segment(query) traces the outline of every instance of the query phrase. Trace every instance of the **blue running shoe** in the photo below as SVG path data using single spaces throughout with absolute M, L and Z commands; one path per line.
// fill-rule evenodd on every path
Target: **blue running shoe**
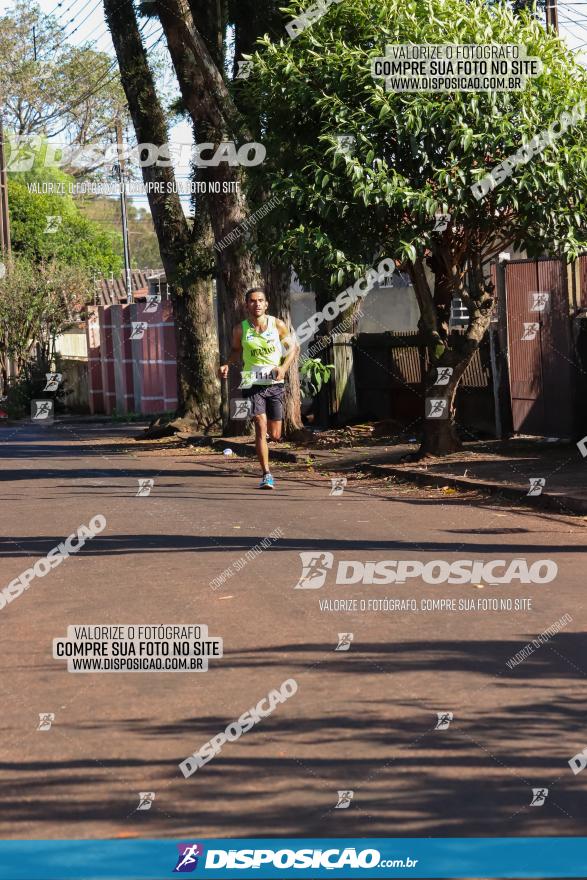
M 259 489 L 274 489 L 274 477 L 269 473 L 265 473 L 259 485 Z

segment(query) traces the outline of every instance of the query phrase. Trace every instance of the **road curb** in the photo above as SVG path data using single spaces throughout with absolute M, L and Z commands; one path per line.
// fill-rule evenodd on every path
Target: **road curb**
M 440 487 L 445 485 L 468 490 L 478 490 L 523 502 L 525 505 L 554 510 L 561 513 L 568 512 L 579 514 L 587 514 L 587 500 L 567 495 L 563 493 L 545 492 L 538 496 L 528 496 L 525 490 L 493 481 L 486 481 L 446 474 L 428 473 L 415 469 L 390 466 L 365 464 L 362 468 L 378 474 L 390 476 L 394 476 L 407 482 L 415 482 L 421 485 Z
M 270 455 L 275 460 L 290 463 L 306 464 L 310 462 L 323 464 L 330 463 L 334 471 L 342 466 L 345 470 L 351 468 L 383 476 L 393 476 L 405 482 L 436 487 L 448 486 L 469 491 L 476 490 L 514 500 L 529 506 L 552 510 L 561 513 L 587 514 L 587 500 L 555 492 L 544 492 L 537 496 L 528 496 L 524 489 L 496 482 L 446 474 L 430 473 L 416 469 L 369 463 L 358 459 L 353 461 L 351 457 L 344 457 L 340 460 L 334 460 L 330 451 L 318 452 L 311 450 L 296 452 L 271 448 Z M 231 448 L 240 455 L 255 456 L 255 446 L 250 443 L 228 438 L 213 439 L 211 445 L 217 449 Z

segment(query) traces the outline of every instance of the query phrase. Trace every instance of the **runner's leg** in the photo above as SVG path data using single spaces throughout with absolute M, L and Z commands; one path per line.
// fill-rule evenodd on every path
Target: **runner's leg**
M 267 419 L 267 430 L 270 440 L 278 440 L 281 438 L 282 428 L 282 420 L 277 420 Z
M 255 432 L 255 444 L 256 450 L 263 474 L 269 473 L 269 454 L 266 436 L 268 427 L 266 414 L 262 413 L 254 416 Z
M 283 385 L 275 385 L 268 390 L 266 403 L 267 423 L 268 434 L 271 440 L 278 440 L 281 438 L 283 419 L 283 403 L 284 389 Z

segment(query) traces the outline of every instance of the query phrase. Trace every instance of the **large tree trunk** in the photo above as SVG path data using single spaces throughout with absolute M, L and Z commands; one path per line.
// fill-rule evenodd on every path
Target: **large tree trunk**
M 453 453 L 461 448 L 461 442 L 458 435 L 455 419 L 456 410 L 455 405 L 456 394 L 461 379 L 474 353 L 473 350 L 458 361 L 455 353 L 451 352 L 441 360 L 450 361 L 453 373 L 446 385 L 434 385 L 440 375 L 443 367 L 449 366 L 448 363 L 439 364 L 438 367 L 432 367 L 427 378 L 428 389 L 426 393 L 422 443 L 419 452 L 419 456 L 440 456 Z
M 175 185 L 175 176 L 172 168 L 154 164 L 142 167 L 144 184 L 160 184 L 161 193 L 147 186 L 147 194 L 174 309 L 176 327 L 179 413 L 192 419 L 201 430 L 208 430 L 219 422 L 218 389 L 214 337 L 214 323 L 211 319 L 211 279 L 198 271 L 198 244 L 190 232 Z M 168 142 L 167 124 L 156 90 L 153 77 L 139 31 L 132 0 L 104 0 L 105 13 L 119 64 L 121 78 L 138 142 L 162 145 Z
M 465 267 L 452 264 L 446 253 L 433 255 L 430 262 L 435 278 L 434 295 L 430 289 L 421 258 L 412 265 L 410 272 L 421 314 L 419 327 L 428 351 L 430 366 L 426 380 L 425 410 L 423 424 L 423 438 L 418 457 L 448 455 L 462 448 L 456 424 L 456 394 L 461 380 L 489 326 L 493 295 L 492 285 L 485 276 L 479 254 L 473 254 L 468 263 L 468 289 L 464 285 Z M 464 336 L 455 336 L 452 345 L 447 331 L 453 295 L 459 295 L 469 310 L 469 324 Z M 443 374 L 443 368 L 449 368 L 451 375 Z
M 187 0 L 161 0 L 156 6 L 177 77 L 184 105 L 191 117 L 199 142 L 210 142 L 216 145 L 227 139 L 237 140 L 237 147 L 248 135 L 228 91 L 221 72 L 202 35 L 196 27 Z M 225 247 L 217 255 L 217 288 L 219 323 L 219 342 L 221 361 L 225 363 L 228 356 L 232 329 L 242 318 L 244 310 L 244 292 L 250 287 L 261 282 L 251 251 L 241 245 Z M 241 190 L 242 169 L 222 161 L 217 167 L 207 166 L 200 169 L 200 180 L 220 184 L 220 192 L 204 196 L 215 240 L 220 241 L 247 217 L 246 201 Z M 241 434 L 245 429 L 244 422 L 227 419 L 227 399 L 239 396 L 235 374 L 231 372 L 228 391 L 223 387 L 223 420 L 226 434 Z M 210 22 L 207 18 L 206 28 L 210 29 Z M 208 45 L 212 41 L 208 33 Z
M 228 138 L 240 140 L 248 135 L 242 124 L 222 76 L 201 35 L 195 27 L 187 0 L 166 0 L 157 3 L 157 9 L 179 84 L 184 104 L 192 120 L 200 142 L 211 142 L 217 145 Z M 208 166 L 201 168 L 201 180 L 220 184 L 220 192 L 206 198 L 215 239 L 219 241 L 246 218 L 247 212 L 245 197 L 241 190 L 242 168 L 221 161 L 217 167 Z M 253 257 L 246 249 L 232 246 L 219 251 L 218 260 L 221 282 L 221 295 L 225 295 L 224 310 L 228 325 L 233 326 L 239 318 L 245 290 L 260 281 Z

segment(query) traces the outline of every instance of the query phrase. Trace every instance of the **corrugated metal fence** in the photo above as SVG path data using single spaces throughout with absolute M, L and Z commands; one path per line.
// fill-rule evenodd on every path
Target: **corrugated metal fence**
M 576 379 L 576 355 L 572 348 L 570 310 L 566 266 L 560 259 L 543 259 L 534 261 L 513 261 L 506 265 L 505 274 L 510 384 L 514 432 L 569 438 L 573 433 L 573 390 Z
M 165 300 L 158 304 L 139 303 L 89 307 L 87 322 L 90 412 L 110 414 L 114 412 L 151 414 L 173 411 L 177 405 L 176 349 L 171 301 Z
M 381 419 L 392 418 L 404 424 L 416 422 L 421 418 L 425 393 L 425 381 L 428 365 L 425 347 L 420 344 L 418 332 L 399 334 L 386 333 L 374 334 L 359 334 L 354 343 L 354 360 L 359 417 Z M 492 431 L 494 426 L 489 347 L 486 337 L 466 370 L 457 393 L 457 417 L 460 423 L 467 424 L 480 431 Z M 453 330 L 456 335 L 461 331 Z

